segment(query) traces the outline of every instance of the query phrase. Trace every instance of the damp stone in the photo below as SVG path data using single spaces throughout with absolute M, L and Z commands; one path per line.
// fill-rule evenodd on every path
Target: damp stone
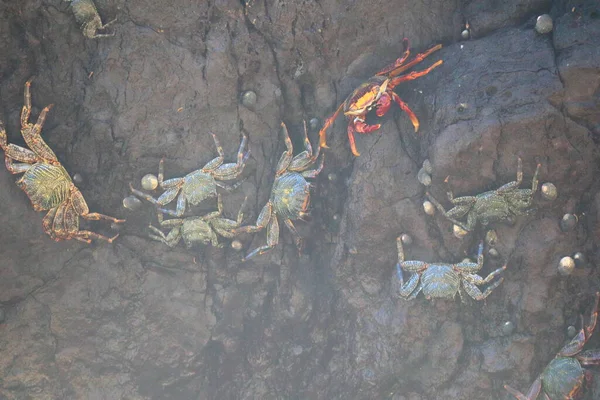
M 425 186 L 427 186 L 431 185 L 432 179 L 431 181 L 431 176 L 423 169 L 425 168 L 421 168 L 418 172 L 417 174 L 417 178 L 420 183 Z
M 585 267 L 587 264 L 587 259 L 584 253 L 580 252 L 576 252 L 573 256 L 573 258 L 575 262 L 576 267 L 581 268 Z
M 432 174 L 433 170 L 433 168 L 431 162 L 427 159 L 426 158 L 423 162 L 422 167 L 423 170 L 429 174 Z
M 309 120 L 309 125 L 312 130 L 316 130 L 318 128 L 319 124 L 319 119 L 317 118 L 313 118 Z
M 538 17 L 536 21 L 535 28 L 536 31 L 541 34 L 545 34 L 550 33 L 553 29 L 553 23 L 552 18 L 551 16 L 547 14 L 543 14 Z
M 83 176 L 79 173 L 75 173 L 73 176 L 73 180 L 75 184 L 79 185 L 83 183 Z
M 141 180 L 141 184 L 142 188 L 148 191 L 150 191 L 155 190 L 158 186 L 158 180 L 156 176 L 152 174 L 147 174 L 143 176 Z
M 257 96 L 255 92 L 250 90 L 249 91 L 245 91 L 242 95 L 242 104 L 246 107 L 250 108 L 255 106 L 257 101 Z
M 564 257 L 559 261 L 558 270 L 560 274 L 565 276 L 571 274 L 575 268 L 575 262 L 572 257 L 568 256 Z
M 433 204 L 429 201 L 425 201 L 423 202 L 423 206 L 424 212 L 428 215 L 433 216 L 435 213 L 435 208 Z
M 557 190 L 556 186 L 552 183 L 550 182 L 546 182 L 541 186 L 541 190 L 542 196 L 545 200 L 554 201 L 557 197 Z
M 123 207 L 124 207 L 130 210 L 134 211 L 140 208 L 142 203 L 141 202 L 137 197 L 133 196 L 128 196 L 123 199 Z
M 502 331 L 505 336 L 509 336 L 510 335 L 514 332 L 515 328 L 514 324 L 510 321 L 507 321 L 503 323 L 502 327 Z
M 412 237 L 408 234 L 407 235 L 406 233 L 401 235 L 401 240 L 404 245 L 410 246 L 413 242 L 413 241 Z
M 573 230 L 575 227 L 577 223 L 577 218 L 575 215 L 567 213 L 562 218 L 560 222 L 560 228 L 563 232 L 567 232 Z

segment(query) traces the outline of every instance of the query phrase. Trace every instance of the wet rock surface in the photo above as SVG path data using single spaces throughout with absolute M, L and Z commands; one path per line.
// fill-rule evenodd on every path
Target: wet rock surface
M 598 245 L 600 214 L 598 167 L 600 58 L 597 40 L 600 24 L 598 4 L 591 2 L 506 1 L 497 9 L 492 2 L 377 2 L 297 2 L 219 1 L 215 2 L 95 1 L 104 22 L 117 18 L 112 39 L 85 40 L 66 2 L 55 0 L 25 0 L 0 3 L 0 112 L 10 143 L 23 144 L 18 131 L 24 83 L 32 75 L 33 117 L 46 105 L 54 103 L 42 134 L 69 172 L 86 177 L 79 186 L 91 210 L 128 219 L 115 243 L 54 242 L 42 232 L 41 218 L 4 168 L 0 171 L 0 369 L 0 399 L 303 399 L 509 399 L 502 386 L 506 383 L 524 392 L 567 340 L 567 326 L 580 326 L 579 314 L 587 316 L 600 283 Z M 147 225 L 156 222 L 156 213 L 146 201 L 135 211 L 123 208 L 122 201 L 145 174 L 157 174 L 159 160 L 165 156 L 165 177 L 179 177 L 200 167 L 216 156 L 210 131 L 222 142 L 227 160 L 234 158 L 242 134 L 248 134 L 251 153 L 240 188 L 223 196 L 225 215 L 232 218 L 247 195 L 245 223 L 253 223 L 269 196 L 276 163 L 285 147 L 279 132 L 280 120 L 287 123 L 297 153 L 301 147 L 303 119 L 324 121 L 356 86 L 400 55 L 403 36 L 410 38 L 413 54 L 439 42 L 445 46 L 416 67 L 420 71 L 440 58 L 445 63 L 421 79 L 400 85 L 396 90 L 417 114 L 422 125 L 416 135 L 407 116 L 393 104 L 378 132 L 356 138 L 361 157 L 350 155 L 343 116 L 329 131 L 325 169 L 314 185 L 311 221 L 296 224 L 307 245 L 300 256 L 283 223 L 279 245 L 272 252 L 241 264 L 241 253 L 230 247 L 169 248 L 148 238 Z M 406 247 L 407 259 L 453 263 L 474 255 L 486 231 L 479 228 L 462 239 L 454 238 L 451 224 L 440 212 L 427 216 L 422 207 L 427 189 L 449 210 L 445 178 L 456 196 L 475 195 L 516 179 L 517 156 L 523 158 L 523 188 L 529 187 L 537 163 L 541 164 L 540 182 L 553 182 L 559 194 L 553 202 L 535 194 L 536 211 L 509 224 L 496 223 L 498 257 L 489 257 L 486 244 L 483 276 L 506 263 L 505 281 L 484 301 L 401 299 L 395 278 L 396 237 L 405 232 L 413 238 Z M 558 274 L 558 260 L 582 251 L 588 261 L 568 276 Z M 536 15 L 549 12 L 554 21 L 554 32 L 542 36 L 533 30 Z M 245 252 L 265 243 L 265 232 L 239 237 Z M 425 158 L 430 160 L 432 185 L 425 188 L 416 178 Z M 559 221 L 566 212 L 577 216 L 577 226 L 563 233 Z M 198 215 L 217 206 L 211 200 L 189 211 Z M 84 226 L 109 234 L 109 225 L 83 222 Z M 600 396 L 597 383 L 588 390 L 587 399 Z M 460 39 L 467 20 L 473 39 Z M 310 127 L 309 136 L 316 145 L 318 127 Z M 515 325 L 508 335 L 503 327 L 507 320 Z M 600 339 L 590 340 L 589 347 L 600 347 Z

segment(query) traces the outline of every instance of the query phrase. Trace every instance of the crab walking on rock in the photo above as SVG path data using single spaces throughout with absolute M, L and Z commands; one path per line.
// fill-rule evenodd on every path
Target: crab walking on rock
M 172 228 L 166 236 L 162 231 L 151 225 L 148 227 L 155 233 L 148 236 L 153 239 L 161 242 L 171 247 L 175 247 L 182 238 L 187 248 L 192 247 L 195 243 L 210 244 L 215 247 L 223 247 L 224 245 L 219 243 L 218 235 L 230 239 L 235 236 L 234 229 L 241 225 L 243 218 L 243 210 L 246 203 L 247 197 L 240 208 L 236 220 L 233 220 L 221 217 L 223 210 L 223 203 L 220 195 L 218 195 L 218 210 L 207 214 L 203 216 L 197 216 L 165 220 L 159 219 L 160 226 L 164 228 Z
M 31 98 L 30 91 L 31 79 L 25 83 L 24 104 L 21 114 L 21 133 L 28 148 L 7 143 L 7 136 L 2 121 L 0 121 L 0 147 L 5 153 L 5 161 L 6 167 L 11 174 L 24 174 L 16 183 L 27 194 L 35 211 L 48 211 L 42 222 L 43 230 L 55 241 L 74 239 L 91 244 L 91 239 L 99 239 L 111 242 L 118 237 L 118 234 L 110 238 L 93 232 L 79 229 L 79 217 L 90 220 L 97 220 L 104 219 L 118 224 L 126 221 L 97 213 L 90 213 L 88 206 L 83 196 L 52 150 L 45 142 L 41 136 L 41 131 L 51 105 L 44 108 L 41 112 L 35 124 L 29 122 L 31 111 Z
M 428 198 L 445 217 L 459 227 L 468 232 L 473 231 L 478 223 L 485 227 L 491 223 L 500 222 L 514 223 L 517 216 L 528 215 L 532 210 L 531 206 L 538 187 L 538 175 L 541 164 L 537 165 L 532 181 L 531 189 L 519 189 L 523 179 L 522 160 L 518 157 L 516 180 L 508 183 L 495 190 L 488 191 L 474 196 L 466 196 L 454 198 L 452 191 L 448 189 L 447 196 L 454 207 L 447 211 L 428 191 L 426 194 Z M 466 223 L 458 220 L 466 216 Z
M 80 24 L 83 35 L 87 38 L 92 39 L 110 37 L 114 36 L 115 32 L 108 34 L 100 34 L 96 32 L 99 30 L 103 30 L 118 20 L 116 18 L 108 23 L 103 24 L 100 16 L 93 1 L 94 0 L 64 0 L 66 1 L 70 1 L 70 6 L 74 15 L 76 22 Z
M 183 216 L 187 204 L 192 205 L 199 205 L 203 200 L 217 196 L 217 186 L 227 190 L 233 190 L 242 183 L 238 182 L 231 185 L 219 182 L 225 180 L 232 180 L 238 178 L 243 172 L 246 163 L 251 151 L 243 152 L 247 142 L 247 136 L 243 136 L 238 150 L 236 163 L 224 163 L 224 151 L 215 134 L 211 133 L 219 156 L 210 161 L 202 168 L 192 172 L 183 177 L 164 180 L 164 158 L 159 161 L 158 186 L 165 191 L 156 199 L 149 195 L 136 189 L 130 184 L 130 189 L 132 193 L 149 201 L 158 207 L 159 212 L 177 217 Z M 176 210 L 167 209 L 163 207 L 169 203 L 177 198 Z
M 319 157 L 319 146 L 314 153 L 307 135 L 306 121 L 304 124 L 304 141 L 305 151 L 293 157 L 293 146 L 286 127 L 282 121 L 281 126 L 287 150 L 282 155 L 278 163 L 269 201 L 265 205 L 257 218 L 256 225 L 252 225 L 238 228 L 235 233 L 248 233 L 257 232 L 265 228 L 267 229 L 267 244 L 252 251 L 243 259 L 245 261 L 255 256 L 263 254 L 275 247 L 278 243 L 280 234 L 278 217 L 282 219 L 294 237 L 298 248 L 301 248 L 302 240 L 291 220 L 301 219 L 309 214 L 308 209 L 310 202 L 310 189 L 311 185 L 306 179 L 316 177 L 321 172 L 324 162 L 324 155 L 321 155 L 321 159 L 316 169 L 311 169 Z
M 352 153 L 356 156 L 360 155 L 356 148 L 354 133 L 357 132 L 363 134 L 374 132 L 380 128 L 380 124 L 371 125 L 366 122 L 366 116 L 371 110 L 375 110 L 376 115 L 382 118 L 389 110 L 393 100 L 409 117 L 417 133 L 419 126 L 419 120 L 409 106 L 392 90 L 399 84 L 406 81 L 414 80 L 427 74 L 444 62 L 439 60 L 429 67 L 422 71 L 415 71 L 401 75 L 405 71 L 421 62 L 432 53 L 442 48 L 441 43 L 422 53 L 418 54 L 410 61 L 406 62 L 410 54 L 409 40 L 405 38 L 403 42 L 404 50 L 403 55 L 394 62 L 378 72 L 374 76 L 354 90 L 338 108 L 325 122 L 319 133 L 320 137 L 320 146 L 327 148 L 326 139 L 326 131 L 335 121 L 337 117 L 342 110 L 348 121 L 347 133 Z
M 436 298 L 454 298 L 458 292 L 462 301 L 464 301 L 462 289 L 471 297 L 476 300 L 482 300 L 489 296 L 493 290 L 501 284 L 504 278 L 500 278 L 489 286 L 483 292 L 477 287 L 489 283 L 498 275 L 506 269 L 506 265 L 492 272 L 485 279 L 476 273 L 483 267 L 483 241 L 479 246 L 477 262 L 462 262 L 454 264 L 442 263 L 429 263 L 411 260 L 406 262 L 401 236 L 397 238 L 398 260 L 396 267 L 397 275 L 400 285 L 399 295 L 408 300 L 414 299 L 422 290 L 427 299 Z M 403 270 L 412 274 L 408 281 L 404 283 Z
M 600 292 L 597 292 L 589 323 L 586 327 L 583 323 L 583 316 L 581 316 L 582 324 L 581 330 L 569 343 L 564 346 L 533 383 L 526 395 L 507 385 L 503 387 L 518 400 L 536 400 L 542 394 L 544 399 L 557 400 L 567 400 L 578 399 L 584 383 L 584 378 L 590 373 L 582 367 L 600 365 L 600 349 L 593 349 L 582 351 L 585 345 L 591 337 L 595 329 L 598 316 L 598 308 L 600 300 Z

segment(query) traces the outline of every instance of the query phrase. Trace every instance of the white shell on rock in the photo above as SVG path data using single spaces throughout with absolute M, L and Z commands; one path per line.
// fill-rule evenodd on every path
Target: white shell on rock
M 431 202 L 426 200 L 426 201 L 423 202 L 423 208 L 426 214 L 433 216 L 435 213 L 435 207 Z
M 558 270 L 561 275 L 570 275 L 573 271 L 575 268 L 575 262 L 572 257 L 568 256 L 564 257 L 559 261 Z
M 149 191 L 154 190 L 158 187 L 158 180 L 156 176 L 152 174 L 147 174 L 141 178 L 141 184 L 142 188 Z
M 550 182 L 546 182 L 541 186 L 541 190 L 542 196 L 544 199 L 552 201 L 556 199 L 558 194 L 556 186 L 552 183 Z
M 139 209 L 142 203 L 137 197 L 133 196 L 129 196 L 125 198 L 124 198 L 122 204 L 123 202 L 123 207 L 133 211 Z
M 553 29 L 553 21 L 551 16 L 547 14 L 543 14 L 538 17 L 536 21 L 535 29 L 538 33 L 543 34 L 550 33 Z

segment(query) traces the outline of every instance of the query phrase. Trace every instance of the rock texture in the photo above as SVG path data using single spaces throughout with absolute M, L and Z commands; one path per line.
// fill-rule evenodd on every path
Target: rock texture
M 580 324 L 579 314 L 588 315 L 595 292 L 599 290 L 600 183 L 598 177 L 600 121 L 600 10 L 596 2 L 504 1 L 357 2 L 349 1 L 214 1 L 96 0 L 104 22 L 117 18 L 112 39 L 86 40 L 80 32 L 67 2 L 56 0 L 13 0 L 0 3 L 0 117 L 6 124 L 9 142 L 22 143 L 18 127 L 25 80 L 32 76 L 33 114 L 54 103 L 42 134 L 69 171 L 83 175 L 82 192 L 92 210 L 128 219 L 115 243 L 52 242 L 42 231 L 41 218 L 3 167 L 0 176 L 0 399 L 371 399 L 418 400 L 451 399 L 509 399 L 503 383 L 525 391 L 567 339 L 567 326 Z M 226 215 L 233 216 L 247 195 L 246 223 L 253 223 L 269 196 L 275 166 L 284 148 L 279 123 L 287 123 L 298 153 L 301 145 L 303 119 L 326 119 L 355 87 L 400 55 L 402 37 L 409 37 L 414 54 L 438 42 L 445 45 L 416 68 L 421 70 L 441 58 L 445 63 L 423 78 L 399 86 L 397 91 L 422 121 L 417 135 L 406 115 L 393 105 L 378 132 L 356 138 L 361 157 L 354 158 L 349 151 L 343 117 L 330 129 L 325 169 L 316 181 L 312 197 L 312 221 L 296 223 L 307 244 L 300 256 L 284 226 L 279 244 L 271 253 L 241 264 L 241 254 L 230 247 L 169 248 L 148 238 L 147 226 L 157 218 L 150 204 L 133 213 L 120 204 L 145 173 L 157 173 L 159 159 L 165 157 L 166 177 L 183 176 L 216 156 L 210 132 L 217 134 L 229 159 L 235 157 L 241 134 L 248 134 L 251 154 L 240 189 L 224 195 Z M 512 225 L 496 223 L 498 258 L 486 255 L 483 275 L 506 263 L 505 280 L 486 301 L 402 300 L 397 293 L 395 237 L 408 232 L 414 241 L 405 251 L 411 260 L 454 262 L 474 256 L 485 231 L 478 230 L 459 240 L 452 235 L 452 224 L 439 214 L 424 214 L 425 189 L 415 177 L 425 158 L 433 165 L 431 193 L 447 207 L 445 177 L 456 196 L 477 194 L 515 180 L 517 157 L 523 158 L 524 187 L 529 186 L 537 163 L 541 163 L 540 182 L 554 182 L 559 196 L 553 203 L 536 196 L 536 211 Z M 579 251 L 587 256 L 589 262 L 567 277 L 557 274 L 558 259 Z M 554 17 L 554 32 L 543 36 L 532 29 L 540 12 Z M 559 220 L 565 212 L 577 214 L 579 223 L 571 232 L 560 231 Z M 245 251 L 265 243 L 265 232 L 240 237 Z M 249 89 L 258 94 L 255 104 L 242 104 L 241 95 Z M 209 201 L 189 211 L 196 214 L 216 207 Z M 597 384 L 587 390 L 587 399 L 600 396 Z M 515 324 L 514 333 L 502 331 L 506 320 Z M 472 40 L 460 39 L 468 21 Z M 106 224 L 85 224 L 109 234 Z M 316 144 L 318 125 L 309 132 Z

